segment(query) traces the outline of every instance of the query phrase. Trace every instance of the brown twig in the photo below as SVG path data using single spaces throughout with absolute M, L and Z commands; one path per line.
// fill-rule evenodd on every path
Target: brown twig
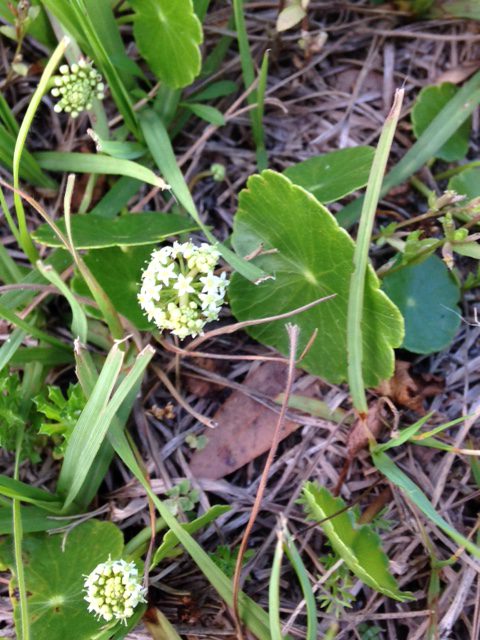
M 243 559 L 251 532 L 260 509 L 263 497 L 267 484 L 269 472 L 274 459 L 280 438 L 280 434 L 286 415 L 289 399 L 291 392 L 295 374 L 296 353 L 298 341 L 299 329 L 297 325 L 287 325 L 287 330 L 289 338 L 289 360 L 286 385 L 284 394 L 284 398 L 278 420 L 275 428 L 269 453 L 260 480 L 257 492 L 250 516 L 244 532 L 237 557 L 233 582 L 233 597 L 234 615 L 238 640 L 244 640 L 239 608 L 240 577 L 243 563 Z

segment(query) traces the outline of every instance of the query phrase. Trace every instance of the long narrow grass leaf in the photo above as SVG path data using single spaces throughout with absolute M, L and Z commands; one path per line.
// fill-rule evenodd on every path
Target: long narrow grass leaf
M 283 536 L 281 530 L 278 534 L 277 544 L 276 545 L 270 574 L 268 594 L 270 630 L 272 640 L 283 640 L 280 617 L 280 582 L 281 568 L 284 548 L 283 545 Z
M 20 164 L 27 136 L 42 98 L 47 90 L 49 81 L 64 54 L 69 41 L 66 37 L 58 45 L 47 64 L 42 74 L 35 91 L 31 97 L 24 117 L 19 130 L 14 150 L 13 159 L 13 184 L 15 189 L 19 190 L 20 172 Z M 32 263 L 37 259 L 37 252 L 30 237 L 26 222 L 26 218 L 22 200 L 18 192 L 14 191 L 14 203 L 18 221 L 18 226 L 20 241 L 22 248 Z
M 14 356 L 27 334 L 23 329 L 18 328 L 13 331 L 5 341 L 0 349 L 0 372 L 5 368 Z
M 148 482 L 145 478 L 123 432 L 112 428 L 109 434 L 110 440 L 117 453 L 143 487 L 167 525 L 173 532 L 203 573 L 230 608 L 233 604 L 233 593 L 231 580 L 223 573 L 195 540 L 179 524 L 169 509 L 153 492 Z M 242 620 L 258 640 L 270 640 L 269 624 L 268 615 L 252 600 L 241 592 L 239 600 L 239 607 Z
M 6 320 L 17 327 L 23 330 L 30 335 L 36 338 L 61 349 L 70 350 L 70 347 L 56 338 L 37 328 L 37 326 L 26 321 L 21 318 L 15 313 L 8 308 L 1 304 L 0 305 L 0 317 Z
M 210 231 L 201 220 L 187 184 L 178 166 L 168 133 L 162 121 L 153 110 L 144 110 L 140 117 L 140 122 L 147 145 L 158 167 L 169 183 L 176 198 L 197 223 L 211 243 L 217 244 L 224 259 L 237 271 L 246 278 L 252 281 L 256 281 L 264 278 L 266 274 L 259 268 L 249 263 L 218 242 Z
M 97 154 L 70 152 L 39 152 L 33 155 L 37 160 L 42 168 L 53 172 L 87 173 L 126 176 L 151 185 L 164 189 L 168 187 L 163 179 L 155 174 L 149 169 L 133 161 Z
M 428 519 L 448 535 L 459 547 L 464 548 L 475 557 L 480 558 L 480 547 L 470 540 L 461 534 L 453 527 L 438 513 L 425 495 L 417 485 L 402 471 L 398 467 L 386 454 L 373 448 L 371 452 L 373 462 L 377 469 L 387 477 L 390 482 L 401 490 L 409 500 L 411 500 L 416 506 Z
M 104 434 L 99 439 L 97 431 L 98 426 L 120 372 L 124 357 L 123 353 L 120 349 L 118 344 L 114 344 L 108 355 L 94 389 L 81 414 L 71 436 L 66 450 L 57 488 L 59 494 L 73 495 L 72 487 L 80 488 L 84 476 L 88 471 L 97 451 Z M 83 476 L 79 481 L 78 475 Z
M 71 326 L 72 334 L 75 339 L 77 336 L 84 345 L 87 341 L 87 332 L 88 326 L 86 317 L 84 311 L 67 285 L 63 281 L 57 272 L 50 266 L 37 262 L 37 267 L 41 274 L 61 292 L 68 302 L 72 311 L 72 322 Z
M 386 176 L 381 189 L 381 196 L 386 195 L 390 190 L 408 179 L 433 157 L 445 143 L 470 116 L 480 102 L 480 72 L 477 72 L 456 94 L 438 114 L 404 156 Z M 343 227 L 348 228 L 359 219 L 363 198 L 359 198 L 348 205 L 337 214 L 337 220 Z
M 354 271 L 351 278 L 348 304 L 347 331 L 348 379 L 354 407 L 361 413 L 366 413 L 368 409 L 362 370 L 363 362 L 363 350 L 362 325 L 365 285 L 368 263 L 368 256 L 375 215 L 387 162 L 402 104 L 404 91 L 399 89 L 395 95 L 394 105 L 385 122 L 374 157 L 364 200 L 353 260 L 354 264 Z

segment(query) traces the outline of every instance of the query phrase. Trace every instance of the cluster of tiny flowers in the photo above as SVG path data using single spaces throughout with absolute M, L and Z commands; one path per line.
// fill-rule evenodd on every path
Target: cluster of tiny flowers
M 132 616 L 135 608 L 138 604 L 145 601 L 146 590 L 140 585 L 138 571 L 133 561 L 129 563 L 124 560 L 109 560 L 96 566 L 94 570 L 86 577 L 85 586 L 87 594 L 85 598 L 89 605 L 88 611 L 94 613 L 108 622 L 115 619 L 125 622 L 127 618 Z
M 55 105 L 54 110 L 58 113 L 64 111 L 70 114 L 72 118 L 76 118 L 82 111 L 91 109 L 93 98 L 103 99 L 105 86 L 100 75 L 92 66 L 93 65 L 82 58 L 78 63 L 72 64 L 71 66 L 65 65 L 60 66 L 59 70 L 61 75 L 54 76 L 55 87 L 51 90 L 52 96 L 60 98 L 59 102 Z
M 225 273 L 215 277 L 214 270 L 220 255 L 216 248 L 205 243 L 197 246 L 190 242 L 181 244 L 176 242 L 171 246 L 166 246 L 152 253 L 150 262 L 142 275 L 142 285 L 138 299 L 149 320 L 155 322 L 159 329 L 168 330 L 182 339 L 188 336 L 194 337 L 201 333 L 205 324 L 218 318 L 228 284 Z

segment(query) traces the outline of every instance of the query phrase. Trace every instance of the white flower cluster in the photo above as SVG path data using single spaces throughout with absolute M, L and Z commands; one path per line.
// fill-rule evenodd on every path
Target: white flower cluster
M 110 560 L 96 566 L 94 570 L 86 577 L 85 586 L 87 594 L 85 598 L 89 605 L 88 610 L 105 619 L 107 622 L 116 619 L 126 622 L 126 619 L 132 616 L 135 608 L 138 604 L 145 601 L 146 590 L 140 585 L 137 567 L 133 562 L 128 563 L 124 560 Z
M 56 75 L 53 79 L 56 86 L 50 91 L 54 97 L 60 97 L 59 101 L 54 108 L 55 112 L 60 112 L 64 111 L 70 114 L 72 118 L 76 118 L 82 111 L 91 109 L 93 98 L 103 99 L 105 86 L 100 75 L 92 66 L 92 64 L 81 58 L 78 63 L 72 64 L 71 66 L 65 65 L 60 66 L 59 70 L 61 75 Z
M 218 276 L 214 276 L 214 270 L 220 255 L 216 248 L 205 243 L 197 246 L 191 242 L 181 243 L 176 242 L 171 246 L 166 246 L 152 253 L 150 262 L 142 275 L 142 285 L 138 299 L 149 320 L 155 322 L 159 329 L 167 329 L 182 339 L 188 336 L 194 337 L 201 333 L 206 323 L 217 319 L 223 302 L 228 283 L 225 272 Z

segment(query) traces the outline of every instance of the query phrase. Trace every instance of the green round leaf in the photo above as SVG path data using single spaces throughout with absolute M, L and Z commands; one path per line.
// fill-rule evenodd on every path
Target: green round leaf
M 88 612 L 88 606 L 84 599 L 84 576 L 89 574 L 97 564 L 108 559 L 109 555 L 114 559 L 120 558 L 123 550 L 123 537 L 121 531 L 111 523 L 92 520 L 76 527 L 67 535 L 56 535 L 38 534 L 25 536 L 22 544 L 31 633 L 31 637 L 37 640 L 91 640 L 99 631 L 106 621 L 97 621 L 93 615 Z M 14 562 L 11 551 L 12 543 L 10 538 L 4 538 L 0 544 L 0 561 L 10 567 L 14 573 Z M 18 630 L 19 614 L 18 601 L 14 600 L 15 617 Z
M 460 195 L 465 195 L 469 200 L 480 197 L 480 167 L 475 167 L 473 168 L 469 168 L 454 176 L 449 180 L 448 189 L 454 191 Z
M 441 259 L 436 256 L 431 256 L 422 263 L 404 268 L 385 276 L 382 286 L 384 290 L 400 309 L 405 319 L 405 336 L 402 347 L 414 353 L 428 354 L 440 351 L 449 345 L 456 333 L 460 323 L 460 311 L 457 304 L 460 298 L 460 291 L 451 274 Z
M 135 11 L 134 26 L 134 36 L 138 49 L 147 62 L 157 78 L 172 88 L 181 88 L 191 84 L 200 71 L 201 65 L 201 56 L 199 46 L 203 39 L 202 27 L 194 11 L 192 0 L 128 0 Z
M 347 377 L 347 356 L 346 339 L 348 296 L 353 267 L 354 242 L 346 232 L 340 228 L 332 215 L 312 195 L 283 176 L 273 171 L 265 171 L 250 178 L 246 189 L 240 193 L 239 206 L 235 219 L 232 242 L 238 254 L 245 256 L 261 249 L 275 251 L 255 258 L 255 264 L 276 277 L 255 285 L 235 273 L 229 289 L 232 311 L 240 321 L 267 317 L 287 312 L 332 293 L 337 296 L 287 320 L 300 326 L 300 351 L 318 328 L 318 336 L 302 362 L 303 368 L 334 383 L 343 382 Z M 393 348 L 399 346 L 403 337 L 403 320 L 397 308 L 379 288 L 378 278 L 370 267 L 367 274 L 363 324 L 363 372 L 366 385 L 373 386 L 392 375 L 394 363 Z M 248 328 L 248 332 L 256 339 L 286 354 L 289 347 L 285 325 L 286 319 Z
M 451 83 L 444 83 L 438 86 L 428 86 L 421 90 L 413 107 L 411 116 L 414 133 L 417 138 L 425 131 L 432 121 L 454 96 L 459 89 Z M 437 158 L 450 162 L 458 161 L 464 158 L 468 151 L 469 141 L 471 126 L 471 117 L 465 121 L 449 139 L 439 150 L 436 154 Z

